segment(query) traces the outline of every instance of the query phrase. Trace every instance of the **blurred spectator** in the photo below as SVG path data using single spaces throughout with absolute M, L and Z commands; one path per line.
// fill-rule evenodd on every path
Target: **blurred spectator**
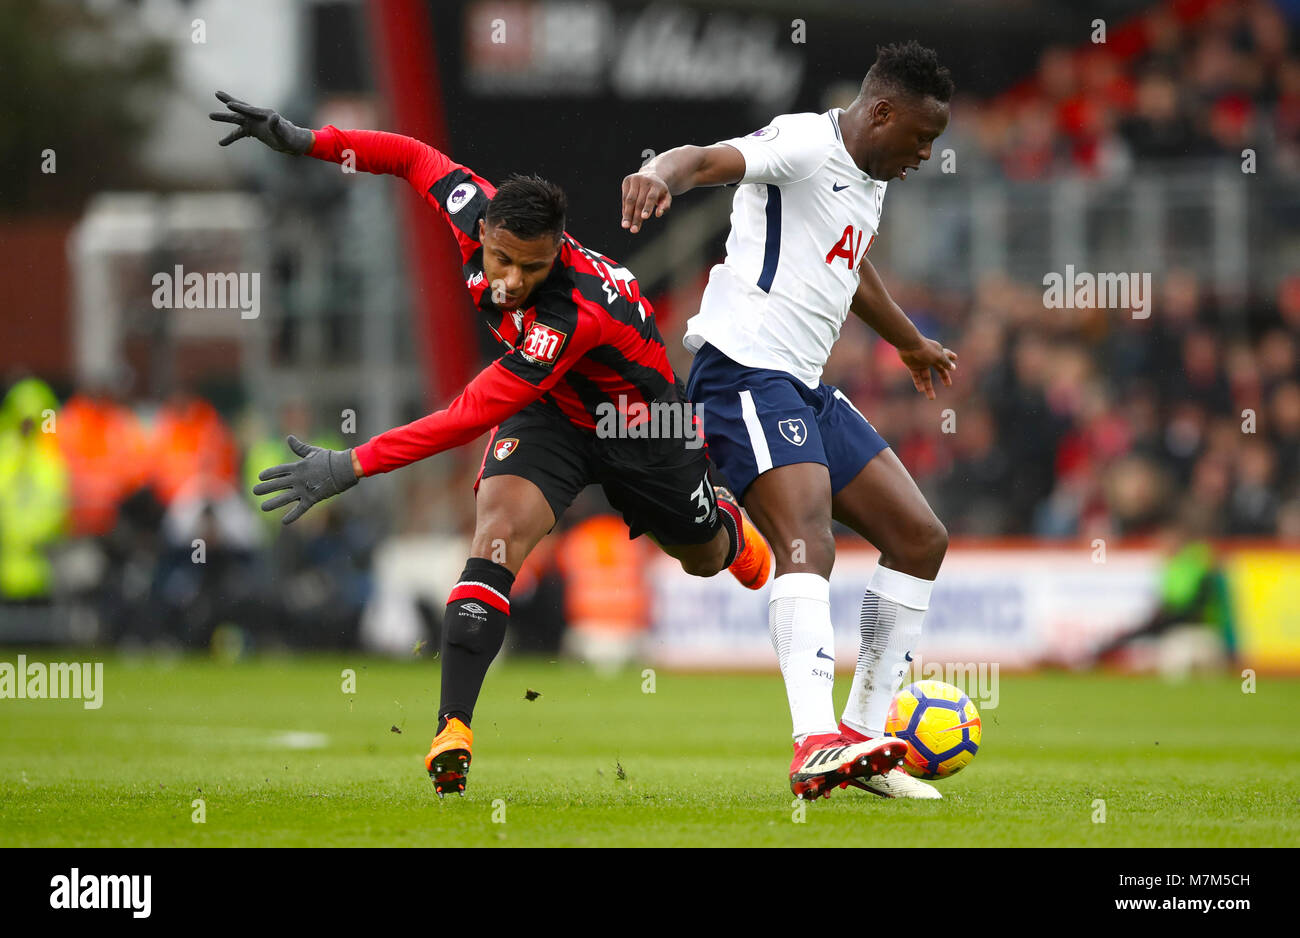
M 1028 519 L 1032 517 L 1034 506 L 1052 490 L 1052 460 L 1064 426 L 1050 410 L 1043 390 L 1049 376 L 1050 348 L 1040 337 L 1028 332 L 1020 336 L 1011 352 L 1011 366 L 1001 363 L 996 369 L 990 402 L 1002 431 L 1002 441 L 1010 460 L 1016 467 L 1017 484 L 1008 497 L 1007 510 L 1011 518 Z
M 599 667 L 612 669 L 621 666 L 637 652 L 646 628 L 647 592 L 643 578 L 648 550 L 655 549 L 642 538 L 630 541 L 626 525 L 618 515 L 601 514 L 584 520 L 567 531 L 557 553 L 557 559 L 566 578 L 565 607 L 569 630 L 565 637 L 569 653 Z
M 127 496 L 148 482 L 148 438 L 134 413 L 119 402 L 107 387 L 96 387 L 73 395 L 59 412 L 57 440 L 70 472 L 72 503 L 71 531 L 75 535 L 103 536 L 115 525 L 119 506 Z
M 1227 382 L 1220 365 L 1220 345 L 1213 332 L 1207 329 L 1195 329 L 1184 337 L 1182 350 L 1183 354 L 1181 372 L 1186 383 L 1184 393 L 1187 398 L 1203 407 L 1205 411 L 1212 413 L 1227 413 L 1233 405 Z
M 1294 340 L 1300 341 L 1300 274 L 1290 274 L 1282 278 L 1278 284 L 1276 301 L 1282 327 L 1287 330 Z
M 1117 462 L 1106 474 L 1104 485 L 1110 514 L 1116 535 L 1146 535 L 1162 520 L 1170 489 L 1164 474 L 1150 461 L 1137 457 L 1129 457 Z
M 1284 542 L 1288 542 L 1292 546 L 1300 545 L 1300 498 L 1294 498 L 1281 506 L 1278 513 L 1278 538 Z
M 1286 497 L 1300 496 L 1300 384 L 1293 380 L 1277 387 L 1272 396 L 1266 424 L 1269 428 L 1271 441 L 1276 449 L 1277 461 L 1277 477 L 1284 488 L 1282 494 Z
M 356 647 L 363 609 L 371 593 L 371 561 L 380 532 L 379 526 L 363 512 L 354 509 L 317 512 L 315 508 L 292 525 L 283 529 L 274 544 L 273 562 L 262 565 L 269 593 L 265 601 L 273 616 L 266 625 L 272 640 L 300 646 L 341 648 Z
M 271 512 L 260 511 L 262 499 L 251 495 L 261 470 L 298 459 L 285 442 L 288 435 L 330 449 L 346 449 L 349 445 L 338 432 L 317 429 L 306 401 L 291 397 L 279 407 L 275 432 L 261 434 L 249 445 L 243 464 L 240 493 L 232 493 L 227 512 L 231 520 L 246 518 L 255 529 L 244 542 L 246 550 L 263 538 L 270 544 L 257 575 L 265 581 L 266 603 L 273 613 L 255 626 L 265 640 L 312 647 L 347 647 L 356 642 L 362 611 L 370 591 L 369 560 L 378 532 L 355 501 L 335 500 L 320 504 L 293 525 L 284 526 L 281 520 L 287 509 Z M 417 488 L 424 481 L 418 477 L 402 481 Z
M 1294 174 L 1300 173 L 1300 60 L 1289 59 L 1279 65 L 1277 76 L 1277 97 L 1274 109 L 1273 130 L 1280 167 Z
M 567 625 L 565 596 L 566 590 L 565 577 L 558 557 L 567 539 L 567 531 L 556 531 L 554 537 L 544 538 L 528 556 L 511 588 L 511 610 L 508 638 L 510 652 L 543 655 L 554 657 L 561 649 Z
M 1183 520 L 1171 524 L 1161 532 L 1160 544 L 1165 560 L 1160 576 L 1160 601 L 1156 612 L 1140 628 L 1119 635 L 1098 649 L 1094 656 L 1099 663 L 1113 660 L 1122 650 L 1136 642 L 1161 636 L 1178 626 L 1194 626 L 1211 629 L 1222 652 L 1220 658 L 1230 665 L 1236 660 L 1237 644 L 1227 579 L 1211 545 L 1205 540 L 1194 535 L 1195 523 Z
M 1235 483 L 1229 499 L 1227 533 L 1246 536 L 1267 536 L 1274 532 L 1279 501 L 1274 485 L 1276 459 L 1273 451 L 1264 440 L 1254 439 L 1242 444 L 1237 456 Z
M 262 533 L 245 499 L 229 484 L 201 474 L 193 476 L 176 491 L 163 518 L 163 544 L 150 601 L 141 612 L 153 624 L 148 633 L 155 637 L 166 633 L 190 648 L 208 648 L 218 628 L 238 630 L 252 641 L 263 638 L 275 606 L 270 601 L 275 588 L 257 552 Z
M 1004 508 L 1013 477 L 1012 464 L 1004 448 L 999 445 L 995 420 L 988 408 L 977 402 L 962 409 L 959 431 L 953 444 L 954 460 L 939 484 L 943 518 L 949 527 L 970 534 L 995 535 L 1005 533 L 1006 521 Z
M 67 469 L 54 437 L 57 399 L 46 383 L 34 377 L 14 383 L 0 404 L 0 598 L 6 602 L 45 602 L 51 598 L 54 582 L 49 551 L 66 536 L 69 506 Z
M 1193 148 L 1193 128 L 1181 108 L 1177 84 L 1168 74 L 1153 72 L 1142 79 L 1137 89 L 1135 112 L 1121 123 L 1122 134 L 1138 158 L 1167 160 L 1184 156 Z
M 1278 383 L 1294 380 L 1300 372 L 1297 367 L 1296 339 L 1289 333 L 1281 329 L 1272 329 L 1261 338 L 1257 351 L 1257 358 L 1262 382 L 1266 393 L 1271 393 Z
M 174 393 L 161 407 L 155 417 L 149 439 L 149 457 L 152 485 L 160 501 L 168 506 L 183 487 L 195 476 L 208 476 L 215 482 L 233 486 L 238 478 L 238 450 L 233 436 L 213 406 L 183 388 Z

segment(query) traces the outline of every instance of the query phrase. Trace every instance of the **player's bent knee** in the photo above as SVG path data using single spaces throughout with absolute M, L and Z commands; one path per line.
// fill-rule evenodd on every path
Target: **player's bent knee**
M 931 547 L 932 551 L 932 555 L 936 560 L 941 561 L 946 554 L 949 544 L 949 534 L 945 526 L 936 519 L 935 524 L 935 533 Z
M 683 571 L 689 575 L 700 577 L 712 577 L 724 569 L 726 549 L 724 541 L 721 545 L 711 542 L 707 544 L 670 548 L 665 546 L 665 550 L 679 562 Z
M 713 576 L 720 572 L 723 568 L 721 560 L 712 558 L 678 558 L 684 572 L 690 575 L 705 578 Z
M 528 530 L 526 525 L 507 516 L 498 516 L 479 520 L 472 543 L 472 553 L 476 556 L 484 557 L 498 563 L 508 564 L 507 557 L 513 557 L 539 539 L 541 535 Z
M 911 530 L 895 549 L 886 552 L 902 571 L 931 580 L 936 574 L 945 556 L 949 543 L 949 535 L 944 525 L 932 516 L 927 521 Z
M 946 528 L 933 514 L 922 526 L 920 535 L 918 539 L 918 550 L 921 556 L 930 560 L 941 560 L 945 554 L 949 543 L 949 537 Z

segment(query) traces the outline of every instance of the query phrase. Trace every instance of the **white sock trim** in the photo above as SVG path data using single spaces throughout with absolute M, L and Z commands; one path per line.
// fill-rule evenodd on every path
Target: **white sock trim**
M 805 599 L 823 602 L 829 604 L 829 580 L 817 574 L 807 573 L 787 573 L 774 578 L 769 596 L 769 605 L 779 599 L 792 598 Z
M 920 611 L 927 611 L 934 581 L 915 577 L 877 564 L 867 588 L 878 595 L 892 600 L 903 606 Z
M 863 735 L 873 739 L 878 738 L 884 735 L 882 731 L 878 733 L 873 732 L 866 726 L 851 718 L 847 714 L 842 718 L 841 722 L 849 728 Z

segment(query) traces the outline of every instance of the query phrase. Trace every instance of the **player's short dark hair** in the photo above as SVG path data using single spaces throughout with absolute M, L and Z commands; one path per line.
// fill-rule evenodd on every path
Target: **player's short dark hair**
M 937 53 L 914 40 L 877 47 L 877 57 L 863 81 L 862 89 L 875 94 L 898 93 L 924 98 L 931 97 L 942 103 L 949 103 L 955 88 L 949 69 L 939 65 Z
M 516 174 L 510 176 L 497 190 L 486 208 L 485 222 L 488 227 L 500 226 L 521 239 L 529 240 L 548 235 L 559 241 L 565 229 L 567 201 L 564 191 L 557 185 L 535 175 L 525 176 Z

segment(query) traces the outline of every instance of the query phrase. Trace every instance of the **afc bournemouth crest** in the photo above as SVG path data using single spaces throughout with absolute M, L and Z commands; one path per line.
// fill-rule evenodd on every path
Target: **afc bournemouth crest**
M 517 438 L 506 438 L 498 441 L 493 450 L 494 457 L 499 461 L 501 461 L 508 457 L 517 447 L 519 442 Z
M 778 430 L 787 441 L 797 446 L 802 446 L 807 436 L 806 427 L 802 419 L 797 418 L 778 421 Z

